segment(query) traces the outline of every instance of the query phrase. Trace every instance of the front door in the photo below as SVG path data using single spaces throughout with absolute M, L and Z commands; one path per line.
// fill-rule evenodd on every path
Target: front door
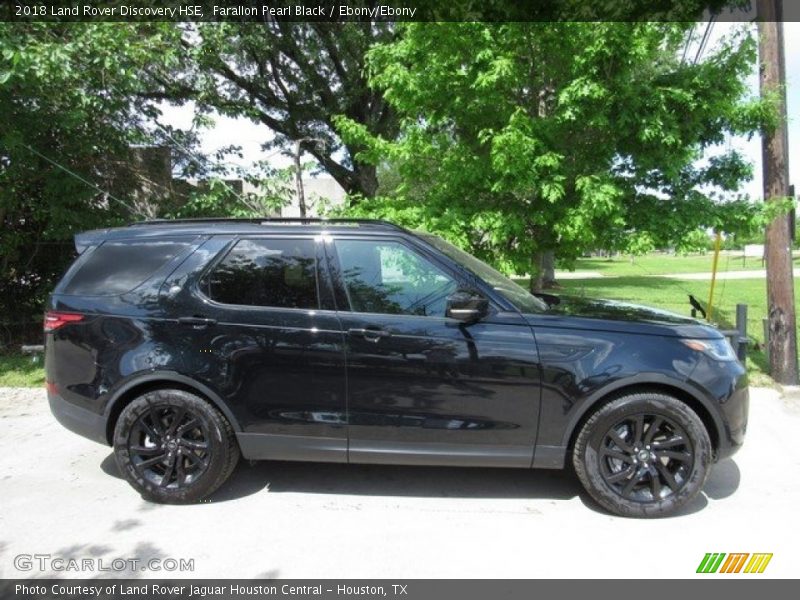
M 467 324 L 445 316 L 447 297 L 466 284 L 455 269 L 402 238 L 349 238 L 342 236 L 327 244 L 345 343 L 348 384 L 349 461 L 364 463 L 406 463 L 450 465 L 530 466 L 537 428 L 540 392 L 539 362 L 532 331 L 518 313 L 494 309 L 489 316 L 477 323 Z

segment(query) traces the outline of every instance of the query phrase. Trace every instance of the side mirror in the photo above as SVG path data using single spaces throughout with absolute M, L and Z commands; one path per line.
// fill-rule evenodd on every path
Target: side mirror
M 461 289 L 456 291 L 447 298 L 446 309 L 446 317 L 452 318 L 466 323 L 470 323 L 478 321 L 487 315 L 489 310 L 489 300 L 476 291 L 464 289 Z

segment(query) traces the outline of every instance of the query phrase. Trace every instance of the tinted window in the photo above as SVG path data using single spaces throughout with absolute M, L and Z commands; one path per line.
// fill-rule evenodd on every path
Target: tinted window
M 118 295 L 132 290 L 144 282 L 161 267 L 188 247 L 189 243 L 173 240 L 149 240 L 147 241 L 106 241 L 89 254 L 79 265 L 75 273 L 67 282 L 61 293 L 69 295 Z
M 511 279 L 483 262 L 464 251 L 434 235 L 422 232 L 415 232 L 422 238 L 449 257 L 493 287 L 493 289 L 501 294 L 518 309 L 523 312 L 535 313 L 547 310 L 547 304 Z
M 315 249 L 313 240 L 261 239 L 259 240 L 240 240 L 223 260 L 201 282 L 202 289 L 213 300 L 226 304 L 297 308 L 319 308 L 318 298 Z
M 447 296 L 457 289 L 456 281 L 425 258 L 400 243 L 388 241 L 356 240 L 339 240 L 335 243 L 350 304 L 352 311 L 391 314 L 403 314 L 444 317 Z

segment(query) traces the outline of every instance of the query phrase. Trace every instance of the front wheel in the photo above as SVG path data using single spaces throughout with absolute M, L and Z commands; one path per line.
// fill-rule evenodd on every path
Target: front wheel
M 114 451 L 118 467 L 130 484 L 147 500 L 163 503 L 188 503 L 198 501 L 214 492 L 231 474 L 238 461 L 240 453 L 232 428 L 226 418 L 215 408 L 198 396 L 182 390 L 167 389 L 149 392 L 133 400 L 122 412 L 116 424 L 114 435 Z
M 637 517 L 661 517 L 671 515 L 687 504 L 700 492 L 708 476 L 712 457 L 712 448 L 708 433 L 702 421 L 690 407 L 674 397 L 657 393 L 638 393 L 619 398 L 603 406 L 586 421 L 574 444 L 573 463 L 579 479 L 593 499 L 609 511 L 622 516 Z

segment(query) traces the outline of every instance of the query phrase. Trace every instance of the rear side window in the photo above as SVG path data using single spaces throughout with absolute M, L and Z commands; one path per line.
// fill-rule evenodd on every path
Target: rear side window
M 308 309 L 319 308 L 317 277 L 316 252 L 313 240 L 295 239 L 246 239 L 238 242 L 221 262 L 204 277 L 200 285 L 203 292 L 211 299 L 224 304 Z
M 132 290 L 144 282 L 159 269 L 189 246 L 189 242 L 174 240 L 149 240 L 147 241 L 107 241 L 92 251 L 80 265 L 74 275 L 69 279 L 61 292 L 66 295 L 98 295 L 107 296 L 123 294 Z

